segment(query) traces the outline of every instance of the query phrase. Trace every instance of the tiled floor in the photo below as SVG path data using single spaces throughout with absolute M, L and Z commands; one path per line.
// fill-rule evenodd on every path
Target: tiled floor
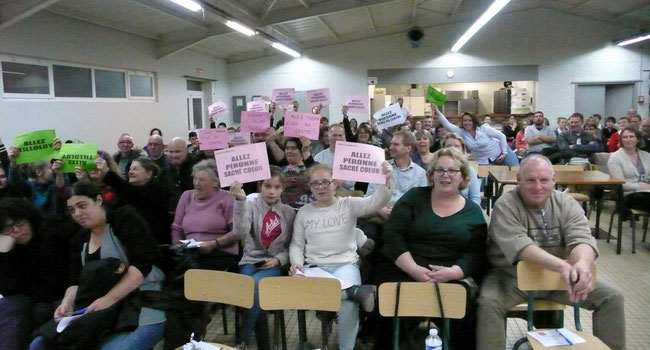
M 622 255 L 617 255 L 615 251 L 616 242 L 613 238 L 608 245 L 603 236 L 598 242 L 601 253 L 597 261 L 597 278 L 608 282 L 619 287 L 623 291 L 625 298 L 627 349 L 632 350 L 650 350 L 650 332 L 648 328 L 650 324 L 650 238 L 647 243 L 641 243 L 642 230 L 641 223 L 637 223 L 637 241 L 636 254 L 631 254 L 631 229 L 627 221 L 624 226 Z M 222 325 L 220 312 L 215 316 L 209 326 L 206 341 L 217 341 L 234 346 L 234 313 L 231 309 L 228 313 L 230 331 L 228 335 L 222 334 Z M 320 323 L 314 316 L 314 312 L 308 312 L 307 317 L 308 337 L 311 349 L 320 348 Z M 285 317 L 287 328 L 288 349 L 297 349 L 298 330 L 296 312 L 286 312 Z M 507 349 L 510 349 L 516 340 L 524 335 L 526 327 L 525 321 L 517 319 L 508 319 Z M 592 331 L 591 312 L 581 310 L 581 322 L 585 331 Z M 606 230 L 613 203 L 606 203 L 606 208 L 600 222 Z M 570 329 L 574 327 L 572 311 L 568 309 L 565 313 L 565 326 Z M 334 325 L 329 343 L 330 349 L 336 349 L 336 325 Z M 360 340 L 357 345 L 357 349 L 369 349 L 371 344 L 363 344 Z M 595 222 L 595 212 L 591 217 L 592 227 Z M 255 349 L 255 345 L 248 348 Z M 520 349 L 526 349 L 525 345 Z

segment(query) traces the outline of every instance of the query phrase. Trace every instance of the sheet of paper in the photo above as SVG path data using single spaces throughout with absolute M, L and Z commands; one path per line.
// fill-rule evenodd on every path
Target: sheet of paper
M 202 129 L 198 130 L 198 134 L 200 142 L 200 150 L 211 150 L 228 148 L 229 137 L 228 136 L 228 130 L 225 128 L 218 128 L 214 129 Z
M 583 338 L 565 328 L 561 328 L 559 329 L 553 329 L 536 331 L 532 331 L 528 332 L 528 336 L 529 335 L 538 341 L 544 346 L 547 347 L 564 346 L 582 343 L 587 342 Z
M 188 248 L 197 248 L 202 246 L 203 242 L 200 242 L 193 239 L 189 239 L 191 240 L 181 240 L 179 241 L 183 244 L 189 243 L 187 247 Z
M 266 112 L 268 111 L 265 100 L 256 100 L 258 101 L 253 101 L 247 102 L 247 111 L 258 112 Z
M 386 177 L 381 170 L 381 165 L 385 159 L 385 154 L 384 150 L 378 147 L 354 142 L 349 142 L 337 141 L 333 165 L 333 178 L 341 180 L 382 184 L 386 184 Z
M 327 106 L 330 104 L 330 88 L 321 88 L 323 89 L 309 90 L 307 92 L 307 97 L 311 108 L 312 107 L 320 105 Z
M 215 119 L 221 116 L 226 115 L 228 114 L 228 110 L 227 105 L 224 101 L 219 101 L 209 106 L 208 105 L 208 109 L 210 117 L 215 118 Z
M 56 329 L 58 333 L 62 332 L 67 328 L 69 324 L 78 318 L 83 316 L 83 314 L 81 315 L 77 315 L 65 317 L 62 318 L 59 322 Z
M 268 179 L 270 178 L 270 169 L 266 147 L 266 143 L 262 142 L 253 144 L 240 146 L 217 151 L 215 151 L 215 158 L 221 187 L 227 187 L 235 181 L 243 183 L 251 182 Z
M 183 345 L 182 349 L 185 350 L 222 350 L 223 348 L 207 343 L 203 341 L 199 341 L 199 342 L 193 340 L 189 343 L 187 343 Z
M 272 90 L 272 94 L 271 101 L 276 102 L 276 103 L 281 105 L 286 104 L 292 104 L 295 99 L 295 89 L 293 88 L 283 88 L 281 89 L 274 89 Z
M 76 167 L 80 167 L 85 170 L 89 171 L 96 170 L 94 162 L 97 157 L 98 144 L 71 144 L 63 144 L 59 152 L 58 156 L 61 160 L 63 164 L 61 171 L 64 173 L 74 173 Z
M 228 133 L 228 142 L 233 146 L 237 146 L 249 144 L 251 143 L 250 137 L 250 133 L 244 133 L 241 132 L 237 133 Z
M 312 140 L 319 140 L 320 120 L 321 116 L 316 114 L 287 111 L 284 117 L 284 136 L 289 137 L 295 137 L 304 136 Z
M 296 275 L 301 275 L 307 277 L 312 277 L 331 278 L 338 279 L 341 284 L 341 289 L 343 290 L 351 287 L 353 284 L 347 281 L 341 279 L 318 267 L 304 267 L 304 273 L 298 270 Z
M 243 111 L 241 114 L 241 132 L 262 132 L 267 130 L 270 126 L 270 113 L 266 112 L 262 112 Z
M 369 102 L 367 96 L 348 96 L 345 100 L 345 105 L 348 106 L 348 112 L 350 113 L 367 114 L 369 110 Z
M 397 102 L 393 104 L 380 110 L 373 115 L 373 118 L 377 120 L 377 128 L 380 130 L 396 125 L 401 124 L 405 122 L 406 118 L 402 113 L 401 108 Z

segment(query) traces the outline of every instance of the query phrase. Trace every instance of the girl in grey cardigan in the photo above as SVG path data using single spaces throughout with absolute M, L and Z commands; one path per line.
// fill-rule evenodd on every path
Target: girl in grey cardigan
M 255 328 L 258 349 L 270 349 L 269 340 L 268 322 L 266 313 L 261 311 L 259 304 L 258 287 L 259 282 L 262 278 L 272 276 L 279 276 L 283 274 L 282 267 L 288 263 L 288 246 L 291 240 L 295 210 L 291 207 L 281 202 L 280 197 L 285 187 L 285 176 L 279 168 L 271 166 L 271 179 L 264 180 L 261 184 L 260 195 L 252 202 L 246 201 L 246 195 L 242 188 L 242 183 L 236 182 L 230 186 L 230 192 L 236 199 L 234 209 L 234 231 L 245 235 L 245 244 L 243 256 L 239 264 L 241 273 L 253 277 L 255 284 L 255 295 L 253 307 L 244 313 L 244 344 L 249 344 L 251 334 Z

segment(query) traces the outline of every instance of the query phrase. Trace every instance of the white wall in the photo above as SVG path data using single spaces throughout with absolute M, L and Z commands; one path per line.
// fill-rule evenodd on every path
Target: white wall
M 39 129 L 54 128 L 62 139 L 78 139 L 88 142 L 97 142 L 100 148 L 110 152 L 116 152 L 118 136 L 123 132 L 129 132 L 134 136 L 136 144 L 141 147 L 146 143 L 150 128 L 157 127 L 162 129 L 166 143 L 173 136 L 187 137 L 186 80 L 183 75 L 198 76 L 219 80 L 214 84 L 207 83 L 210 93 L 205 96 L 205 107 L 213 100 L 229 101 L 225 62 L 207 55 L 187 50 L 160 60 L 155 58 L 155 41 L 48 12 L 41 12 L 0 32 L 0 53 L 34 57 L 73 63 L 156 72 L 157 78 L 157 102 L 79 102 L 45 101 L 41 102 L 0 99 L 0 135 L 6 144 L 11 144 L 16 134 Z M 197 67 L 206 70 L 203 74 L 197 73 Z
M 282 55 L 228 64 L 230 95 L 270 94 L 272 88 L 292 87 L 303 90 L 330 86 L 333 106 L 340 106 L 346 94 L 367 94 L 367 70 L 385 68 L 428 68 L 515 65 L 539 65 L 539 77 L 536 106 L 547 114 L 553 122 L 557 116 L 567 116 L 574 112 L 574 82 L 606 82 L 642 80 L 642 68 L 650 69 L 650 49 L 621 48 L 611 44 L 612 40 L 631 34 L 629 29 L 548 9 L 539 9 L 500 15 L 480 32 L 458 53 L 451 53 L 449 49 L 470 23 L 427 28 L 420 49 L 411 49 L 404 33 L 309 50 L 298 60 Z M 638 92 L 648 97 L 647 78 L 644 84 L 637 84 Z M 647 103 L 638 106 L 642 116 L 648 117 Z M 333 121 L 341 118 L 332 112 Z

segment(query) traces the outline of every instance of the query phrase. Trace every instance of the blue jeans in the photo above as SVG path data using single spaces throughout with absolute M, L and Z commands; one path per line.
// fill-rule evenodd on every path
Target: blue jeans
M 259 303 L 259 296 L 258 292 L 259 281 L 264 278 L 267 277 L 281 276 L 282 274 L 280 267 L 276 267 L 267 269 L 259 269 L 251 264 L 246 264 L 241 266 L 240 267 L 240 273 L 246 275 L 251 276 L 254 280 L 255 284 L 254 303 L 251 309 L 244 312 L 244 318 L 245 322 L 244 327 L 244 335 L 243 339 L 246 344 L 250 344 L 250 338 L 255 327 L 256 323 L 268 330 L 268 320 L 266 312 L 262 312 Z M 261 337 L 258 333 L 258 348 L 261 348 L 260 341 L 268 342 L 268 331 L 266 333 L 266 337 Z
M 513 150 L 509 147 L 507 149 L 507 154 L 502 163 L 503 165 L 514 166 L 519 166 L 519 161 L 516 155 Z M 490 164 L 495 164 L 495 162 L 490 162 Z
M 339 350 L 350 350 L 354 349 L 359 326 L 359 307 L 358 303 L 350 300 L 341 300 L 341 306 L 337 314 L 338 318 L 338 324 Z M 340 266 L 325 266 L 319 265 L 320 268 L 330 273 L 340 279 L 351 283 L 354 285 L 361 285 L 361 278 L 359 268 L 356 264 L 349 264 Z

